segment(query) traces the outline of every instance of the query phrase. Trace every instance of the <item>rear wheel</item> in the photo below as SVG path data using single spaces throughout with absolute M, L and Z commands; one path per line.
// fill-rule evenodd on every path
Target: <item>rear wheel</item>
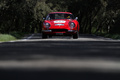
M 52 38 L 52 35 L 49 35 L 49 38 Z
M 47 37 L 47 35 L 43 33 L 42 34 L 42 39 L 46 39 Z

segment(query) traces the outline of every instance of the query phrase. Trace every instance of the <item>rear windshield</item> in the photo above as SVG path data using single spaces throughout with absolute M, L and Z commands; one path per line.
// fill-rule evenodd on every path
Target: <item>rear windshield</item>
M 46 21 L 47 20 L 60 19 L 74 19 L 74 16 L 71 14 L 59 13 L 55 13 L 57 14 L 50 14 L 46 17 Z

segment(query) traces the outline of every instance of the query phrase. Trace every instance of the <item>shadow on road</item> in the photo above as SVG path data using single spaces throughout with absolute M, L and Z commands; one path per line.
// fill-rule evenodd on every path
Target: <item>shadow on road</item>
M 113 59 L 117 59 L 119 62 L 120 54 L 120 42 L 104 41 L 32 41 L 30 42 L 22 42 L 8 43 L 4 43 L 0 44 L 0 61 L 22 61 L 31 60 L 35 60 L 50 59 L 48 58 L 55 59 L 61 58 L 63 57 L 67 59 L 68 58 L 76 59 L 91 58 L 95 58 L 108 59 L 106 58 Z M 24 69 L 9 69 L 0 68 L 0 80 L 116 80 L 120 79 L 119 75 L 120 73 L 107 73 L 91 71 L 84 70 L 82 71 L 62 70 L 48 69 L 50 70 L 43 70 L 35 69 L 37 70 L 31 69 L 30 70 Z
M 120 73 L 107 73 L 91 72 L 84 72 L 80 71 L 82 72 L 67 71 L 51 70 L 47 71 L 31 70 L 0 70 L 0 80 L 118 80 L 120 79 L 119 74 Z
M 97 58 L 101 57 L 99 58 L 118 58 L 119 60 L 120 56 L 120 42 L 113 42 L 95 41 L 97 42 L 93 41 L 74 41 L 76 42 L 69 41 L 71 42 L 63 41 L 39 41 L 41 42 L 37 41 L 39 42 L 22 42 L 8 43 L 4 43 L 0 45 L 0 60 L 22 60 L 37 59 L 48 58 L 53 56 L 54 57 L 63 57 L 70 58 L 68 57 L 75 58 L 81 58 L 88 57 L 86 58 L 92 57 L 93 59 L 93 57 Z

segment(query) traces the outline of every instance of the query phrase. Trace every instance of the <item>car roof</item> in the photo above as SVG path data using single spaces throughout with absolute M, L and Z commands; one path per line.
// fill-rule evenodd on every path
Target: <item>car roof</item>
M 69 14 L 73 14 L 69 12 L 51 12 L 50 14 L 62 13 Z

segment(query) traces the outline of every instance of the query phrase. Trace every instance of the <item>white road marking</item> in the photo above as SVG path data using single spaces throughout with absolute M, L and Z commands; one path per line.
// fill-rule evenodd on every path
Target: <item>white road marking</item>
M 14 41 L 8 41 L 11 42 L 16 42 Z
M 32 34 L 32 35 L 26 38 L 27 39 L 23 39 L 20 41 L 26 41 L 32 38 L 35 34 Z
M 34 35 L 33 33 L 32 35 L 27 38 L 27 39 L 31 39 Z

